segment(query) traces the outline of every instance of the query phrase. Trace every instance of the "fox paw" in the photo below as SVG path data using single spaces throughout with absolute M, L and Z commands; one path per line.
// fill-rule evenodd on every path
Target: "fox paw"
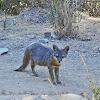
M 38 74 L 34 74 L 34 76 L 39 77 L 39 75 Z
M 57 83 L 55 82 L 53 82 L 53 85 L 57 85 Z
M 59 82 L 56 83 L 58 84 L 62 84 L 60 80 Z

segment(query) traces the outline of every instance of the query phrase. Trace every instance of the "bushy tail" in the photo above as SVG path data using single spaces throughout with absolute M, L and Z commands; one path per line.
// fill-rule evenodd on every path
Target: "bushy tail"
M 21 67 L 20 67 L 17 69 L 13 71 L 24 71 L 28 65 L 30 60 L 30 57 L 28 47 L 25 52 L 23 60 L 23 65 L 22 63 Z

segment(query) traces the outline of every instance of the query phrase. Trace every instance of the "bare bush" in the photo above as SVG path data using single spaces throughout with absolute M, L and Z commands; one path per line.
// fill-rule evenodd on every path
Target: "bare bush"
M 85 1 L 82 6 L 83 11 L 84 11 L 88 12 L 89 16 L 98 17 L 100 17 L 100 0 L 85 0 Z
M 53 20 L 55 34 L 59 36 L 59 40 L 60 39 L 63 37 L 67 37 L 71 36 L 72 37 L 76 37 L 76 36 L 78 33 L 78 29 L 77 25 L 75 25 L 77 21 L 77 18 L 79 18 L 77 9 L 75 8 L 80 7 L 80 5 L 82 1 L 80 1 L 78 2 L 78 0 L 77 1 L 76 3 L 76 1 L 70 0 L 54 0 L 51 2 L 49 2 L 49 0 L 47 1 L 43 0 L 45 5 L 50 9 L 52 17 L 52 22 Z

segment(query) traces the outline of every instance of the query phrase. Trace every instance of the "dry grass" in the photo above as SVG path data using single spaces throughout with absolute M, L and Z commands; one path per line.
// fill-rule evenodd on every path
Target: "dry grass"
M 100 87 L 98 87 L 96 82 L 94 81 L 93 83 L 91 80 L 91 76 L 89 72 L 88 68 L 84 60 L 83 55 L 81 55 L 82 62 L 83 62 L 88 74 L 88 78 L 90 85 L 90 89 L 92 93 L 92 95 L 91 99 L 94 100 L 100 100 Z M 99 81 L 99 80 L 98 79 L 98 81 Z

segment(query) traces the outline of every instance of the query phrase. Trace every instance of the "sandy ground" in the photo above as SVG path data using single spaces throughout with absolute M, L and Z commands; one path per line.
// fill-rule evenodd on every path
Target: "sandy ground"
M 84 15 L 84 16 L 79 24 L 80 30 L 79 28 L 80 37 L 82 37 L 86 35 L 91 38 L 91 41 L 81 41 L 81 39 L 74 40 L 72 39 L 67 39 L 66 41 L 60 40 L 62 41 L 56 40 L 50 40 L 49 43 L 45 44 L 47 46 L 52 48 L 52 44 L 56 44 L 59 48 L 63 48 L 68 45 L 70 48 L 68 56 L 63 64 L 60 69 L 60 80 L 62 81 L 62 85 L 54 85 L 56 92 L 54 90 L 52 86 L 48 80 L 49 76 L 48 68 L 47 67 L 43 67 L 37 66 L 36 69 L 39 75 L 39 77 L 35 77 L 32 72 L 31 69 L 30 64 L 25 71 L 26 72 L 18 72 L 12 71 L 16 69 L 21 65 L 25 49 L 27 46 L 34 42 L 38 42 L 40 38 L 44 38 L 44 37 L 43 33 L 46 32 L 53 31 L 52 25 L 48 22 L 48 20 L 46 16 L 47 12 L 44 10 L 38 9 L 32 9 L 34 10 L 24 12 L 19 15 L 15 17 L 8 18 L 7 21 L 6 30 L 3 30 L 3 22 L 1 19 L 0 26 L 0 47 L 7 47 L 10 51 L 6 54 L 0 55 L 0 100 L 21 100 L 21 97 L 28 95 L 32 95 L 36 100 L 42 100 L 40 95 L 47 95 L 51 97 L 52 98 L 51 100 L 55 99 L 57 96 L 56 91 L 59 95 L 63 94 L 72 93 L 78 94 L 80 95 L 85 93 L 86 92 L 90 94 L 91 94 L 90 89 L 90 85 L 88 80 L 88 76 L 86 68 L 85 68 L 80 55 L 83 55 L 86 64 L 88 68 L 92 78 L 91 80 L 94 80 L 93 79 L 98 82 L 96 83 L 99 84 L 100 68 L 100 52 L 98 52 L 98 48 L 100 47 L 100 19 L 98 18 L 89 18 L 89 17 Z M 34 39 L 31 37 L 35 36 L 36 38 Z M 18 99 L 13 99 L 15 98 L 20 98 Z

